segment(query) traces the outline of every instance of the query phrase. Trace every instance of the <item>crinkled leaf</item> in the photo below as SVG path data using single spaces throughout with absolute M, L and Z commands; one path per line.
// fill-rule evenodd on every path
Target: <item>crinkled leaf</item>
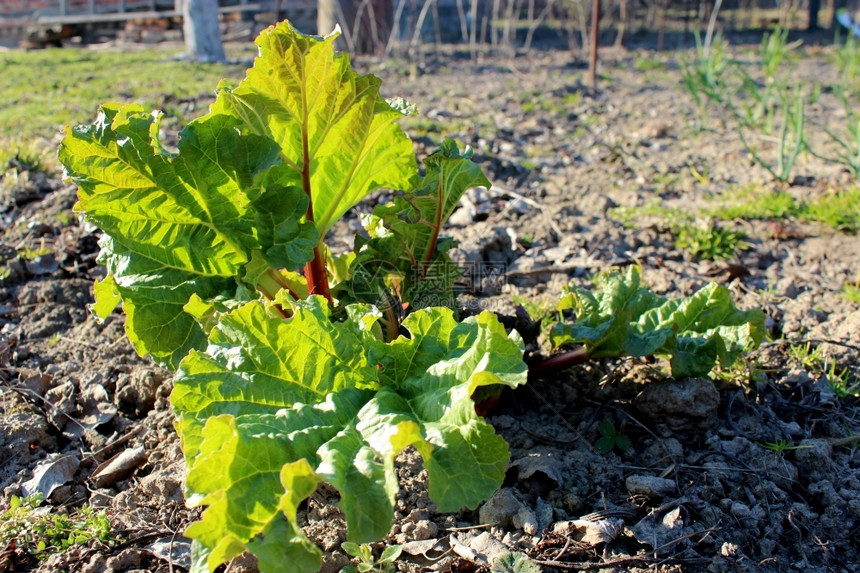
M 258 561 L 258 567 L 260 571 L 284 571 L 285 564 L 289 564 L 289 570 L 298 572 L 319 570 L 321 563 L 322 552 L 308 539 L 297 525 L 283 517 L 277 516 L 267 526 L 259 536 L 251 540 L 248 544 L 248 550 L 256 556 Z M 283 543 L 270 543 L 269 539 L 283 540 Z
M 387 345 L 388 349 L 381 361 L 380 376 L 384 386 L 359 414 L 358 429 L 373 448 L 390 460 L 405 446 L 414 445 L 422 455 L 430 480 L 430 495 L 441 511 L 455 511 L 463 506 L 474 507 L 497 488 L 504 476 L 508 458 L 507 444 L 475 412 L 470 397 L 477 387 L 498 384 L 514 387 L 526 381 L 527 369 L 521 358 L 522 342 L 515 332 L 509 336 L 493 314 L 486 312 L 457 324 L 449 309 L 436 308 L 413 313 L 402 323 L 410 332 L 410 338 L 401 337 Z
M 47 499 L 57 489 L 73 479 L 81 463 L 77 455 L 66 455 L 51 458 L 38 464 L 34 469 L 32 478 L 20 484 L 25 496 L 31 496 L 38 493 Z
M 654 354 L 669 357 L 674 377 L 705 375 L 718 363 L 728 366 L 735 362 L 741 353 L 758 346 L 764 338 L 764 314 L 758 309 L 743 311 L 735 307 L 729 290 L 713 282 L 686 298 L 667 300 L 640 286 L 638 267 L 631 267 L 625 275 L 614 273 L 601 277 L 600 290 L 596 295 L 574 286 L 562 299 L 559 308 L 572 310 L 576 317 L 575 324 L 554 324 L 551 333 L 554 346 L 576 343 L 584 344 L 591 357 L 645 356 Z
M 363 392 L 353 389 L 334 394 L 315 406 L 297 404 L 270 414 L 217 415 L 209 418 L 201 433 L 201 446 L 194 460 L 190 460 L 186 488 L 195 494 L 191 499 L 195 505 L 206 505 L 201 521 L 192 524 L 185 533 L 213 551 L 207 561 L 210 569 L 244 551 L 256 549 L 262 557 L 276 551 L 294 554 L 299 562 L 318 563 L 318 551 L 301 533 L 295 523 L 298 503 L 312 493 L 320 478 L 309 469 L 320 462 L 315 449 L 333 438 L 349 423 L 368 396 Z M 289 520 L 289 528 L 277 524 Z M 294 569 L 312 571 L 316 569 Z
M 448 309 L 430 309 L 413 313 L 404 323 L 410 334 L 385 344 L 373 334 L 379 311 L 367 305 L 348 307 L 344 322 L 333 322 L 321 297 L 293 303 L 294 317 L 287 319 L 268 311 L 265 304 L 255 301 L 221 316 L 205 352 L 190 352 L 177 374 L 172 402 L 179 417 L 178 427 L 189 466 L 187 483 L 191 502 L 207 506 L 201 521 L 186 532 L 208 549 L 206 564 L 210 568 L 246 549 L 258 555 L 261 571 L 279 571 L 278 555 L 292 555 L 296 571 L 313 571 L 318 556 L 295 525 L 297 507 L 322 480 L 339 489 L 351 540 L 361 543 L 381 538 L 389 531 L 398 484 L 393 458 L 406 447 L 413 444 L 423 456 L 429 474 L 431 496 L 443 512 L 476 506 L 501 484 L 508 461 L 507 445 L 475 412 L 471 396 L 476 387 L 492 384 L 515 386 L 526 381 L 526 368 L 522 360 L 523 343 L 515 333 L 508 335 L 493 314 L 484 313 L 458 324 Z
M 348 287 L 352 299 L 383 305 L 390 301 L 408 301 L 411 309 L 424 308 L 432 306 L 455 306 L 453 286 L 461 271 L 444 252 L 454 244 L 440 240 L 441 230 L 467 189 L 478 186 L 489 187 L 489 183 L 478 165 L 471 161 L 472 151 L 467 148 L 462 154 L 454 141 L 446 138 L 438 150 L 425 160 L 426 175 L 416 181 L 414 188 L 395 197 L 393 202 L 377 207 L 365 223 L 371 239 L 356 241 L 356 259 L 352 266 L 352 278 Z
M 82 211 L 112 239 L 103 242 L 100 259 L 108 268 L 128 315 L 127 330 L 138 351 L 174 368 L 189 349 L 205 345 L 205 333 L 182 309 L 194 292 L 202 299 L 212 296 L 235 296 L 236 278 L 254 250 L 260 249 L 278 263 L 296 268 L 311 258 L 317 235 L 314 226 L 298 221 L 308 202 L 301 189 L 272 186 L 264 192 L 267 172 L 280 163 L 278 146 L 261 136 L 239 134 L 237 119 L 224 115 L 207 115 L 189 124 L 181 133 L 177 155 L 163 151 L 157 139 L 159 114 L 144 114 L 139 106 L 105 105 L 93 125 L 68 131 L 58 154 L 69 178 L 79 186 L 77 209 Z M 116 296 L 106 289 L 99 289 L 96 309 L 103 313 Z M 267 210 L 260 214 L 254 204 Z
M 121 297 L 116 287 L 115 281 L 113 275 L 108 275 L 104 279 L 95 281 L 93 289 L 94 291 L 95 302 L 89 306 L 92 313 L 100 320 L 105 320 L 115 309 L 121 303 Z
M 253 302 L 222 316 L 217 327 L 212 330 L 206 352 L 192 351 L 181 364 L 171 399 L 180 416 L 178 422 L 186 458 L 196 457 L 203 423 L 211 416 L 227 413 L 235 416 L 273 414 L 281 408 L 290 407 L 297 402 L 314 404 L 321 401 L 330 393 L 346 388 L 373 388 L 376 368 L 367 361 L 358 329 L 351 323 L 336 323 L 329 320 L 329 308 L 321 297 L 313 297 L 297 306 L 294 316 L 288 320 L 273 317 L 263 302 Z
M 350 541 L 364 543 L 377 540 L 385 536 L 390 530 L 393 517 L 393 501 L 398 488 L 396 476 L 393 471 L 387 472 L 378 453 L 368 446 L 362 436 L 354 426 L 350 426 L 320 448 L 319 454 L 322 460 L 317 470 L 319 475 L 341 492 L 340 507 L 346 517 Z
M 282 188 L 272 183 L 266 191 L 253 201 L 253 206 L 260 243 L 265 246 L 264 255 L 270 267 L 275 268 L 297 269 L 306 262 L 317 241 L 318 237 L 316 233 L 304 232 L 308 225 L 301 222 L 307 210 L 307 199 L 300 187 Z
M 462 154 L 453 140 L 445 139 L 439 148 L 425 160 L 426 174 L 412 190 L 396 197 L 392 203 L 377 207 L 368 226 L 372 234 L 380 235 L 377 219 L 386 231 L 385 236 L 393 235 L 415 264 L 431 260 L 441 228 L 453 212 L 466 189 L 480 186 L 489 188 L 490 184 L 479 166 L 471 160 L 472 152 L 468 147 Z
M 334 50 L 335 34 L 325 37 L 302 35 L 285 21 L 262 32 L 257 39 L 260 54 L 244 80 L 236 87 L 223 86 L 212 110 L 230 114 L 238 118 L 247 132 L 266 136 L 279 146 L 287 168 L 279 171 L 278 182 L 283 185 L 295 185 L 310 193 L 313 207 L 313 218 L 321 237 L 348 210 L 373 190 L 383 187 L 396 189 L 405 188 L 417 171 L 411 141 L 395 123 L 407 110 L 401 106 L 392 107 L 379 93 L 380 80 L 372 75 L 361 76 L 351 69 L 348 55 Z
M 126 332 L 135 349 L 142 355 L 149 354 L 157 361 L 172 368 L 193 348 L 202 347 L 205 343 L 205 332 L 195 318 L 183 309 L 194 294 L 201 299 L 236 296 L 237 288 L 235 279 L 224 277 L 206 277 L 167 267 L 156 261 L 137 254 L 123 244 L 105 234 L 99 241 L 102 248 L 99 261 L 106 266 L 109 274 L 106 280 L 110 280 L 123 301 L 123 308 L 126 315 Z M 111 294 L 96 290 L 96 307 L 102 305 L 105 296 L 113 298 Z

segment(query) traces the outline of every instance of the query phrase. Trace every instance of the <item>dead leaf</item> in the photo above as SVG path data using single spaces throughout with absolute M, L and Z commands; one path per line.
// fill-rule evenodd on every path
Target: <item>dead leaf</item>
M 443 539 L 427 539 L 407 542 L 401 545 L 402 551 L 413 556 L 421 556 L 431 561 L 438 560 L 447 552 L 448 548 Z
M 579 520 L 575 520 L 556 523 L 553 527 L 553 532 L 557 534 L 566 536 L 586 544 L 593 546 L 603 543 L 608 543 L 615 539 L 622 530 L 624 525 L 623 520 L 617 519 L 604 519 L 599 521 Z
M 467 545 L 461 542 L 454 534 L 449 536 L 449 541 L 452 551 L 461 557 L 471 562 L 483 565 L 487 565 L 487 561 L 480 556 L 477 552 Z
M 191 541 L 183 537 L 167 537 L 156 540 L 145 548 L 156 557 L 165 561 L 176 567 L 180 567 L 186 570 L 191 569 L 192 562 L 191 555 Z
M 22 491 L 26 497 L 40 492 L 47 499 L 55 489 L 67 483 L 72 480 L 80 465 L 79 457 L 72 455 L 54 457 L 45 462 L 38 464 L 34 470 L 32 479 L 22 483 Z
M 492 565 L 499 557 L 499 556 L 510 551 L 510 549 L 494 537 L 489 532 L 485 531 L 475 537 L 471 538 L 468 542 L 469 547 L 475 551 Z
M 509 467 L 518 469 L 518 479 L 521 481 L 528 479 L 539 472 L 556 482 L 559 486 L 563 486 L 565 481 L 562 463 L 559 457 L 554 457 L 552 453 L 548 452 L 536 452 L 523 457 L 511 463 Z
M 117 412 L 117 407 L 111 401 L 109 395 L 103 386 L 98 384 L 92 384 L 83 388 L 77 396 L 77 416 L 73 420 L 67 421 L 63 428 L 63 434 L 70 438 L 80 438 L 87 430 L 91 430 L 112 420 Z
M 126 449 L 99 465 L 90 477 L 90 479 L 97 488 L 108 487 L 129 475 L 147 460 L 147 457 L 144 446 L 141 446 L 136 448 Z
M 687 533 L 684 522 L 682 508 L 676 501 L 663 507 L 653 509 L 630 529 L 638 542 L 657 548 Z
M 79 422 L 89 429 L 91 429 L 108 422 L 116 415 L 117 407 L 111 402 L 109 394 L 102 385 L 89 385 L 81 393 L 82 410 Z
M 26 262 L 26 269 L 32 274 L 37 276 L 42 275 L 48 275 L 53 273 L 59 268 L 59 264 L 56 260 L 53 254 L 46 254 L 35 258 Z

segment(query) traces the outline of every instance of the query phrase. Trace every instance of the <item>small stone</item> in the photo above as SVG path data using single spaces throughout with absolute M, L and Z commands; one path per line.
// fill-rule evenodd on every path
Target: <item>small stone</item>
M 515 529 L 521 529 L 525 534 L 533 536 L 539 533 L 540 528 L 537 516 L 533 511 L 523 505 L 518 512 L 513 517 L 512 523 Z
M 749 507 L 745 504 L 741 502 L 736 501 L 731 504 L 730 513 L 735 517 L 742 519 L 751 517 L 751 511 Z
M 83 565 L 84 566 L 80 569 L 80 573 L 104 573 L 106 570 L 106 561 L 103 555 L 95 554 L 97 555 L 93 555 L 89 562 Z
M 455 227 L 464 227 L 472 223 L 477 212 L 473 204 L 462 203 L 460 207 L 449 217 L 448 224 Z
M 434 538 L 438 535 L 439 529 L 436 523 L 429 520 L 421 520 L 415 524 L 415 528 L 412 532 L 412 536 L 413 540 L 424 540 Z
M 677 439 L 669 437 L 663 439 L 655 440 L 646 447 L 642 454 L 644 460 L 648 461 L 649 465 L 656 467 L 662 464 L 667 464 L 682 458 L 683 454 L 683 447 Z
M 667 382 L 648 384 L 634 401 L 637 408 L 652 421 L 662 435 L 667 436 L 675 432 L 684 433 L 694 432 L 699 434 L 715 426 L 717 422 L 717 411 L 720 401 L 719 393 L 712 381 L 704 378 L 686 378 Z
M 654 476 L 636 475 L 626 477 L 625 484 L 630 493 L 636 495 L 645 495 L 653 498 L 664 497 L 673 493 L 676 489 L 675 482 L 671 480 Z
M 855 518 L 860 518 L 860 499 L 854 498 L 848 501 L 847 505 L 850 512 Z
M 511 528 L 524 530 L 527 534 L 532 535 L 537 531 L 538 527 L 536 515 L 516 498 L 511 488 L 502 488 L 495 493 L 491 499 L 479 509 L 479 519 L 482 524 L 495 524 L 503 528 Z
M 425 509 L 413 509 L 405 519 L 413 523 L 417 523 L 421 521 L 429 519 L 429 512 Z
M 527 213 L 531 210 L 531 206 L 527 202 L 522 199 L 517 198 L 513 200 L 508 203 L 508 209 L 512 212 L 521 215 L 523 215 Z
M 579 496 L 572 492 L 568 491 L 562 497 L 563 506 L 566 511 L 572 514 L 576 514 L 581 511 L 584 505 L 583 500 Z
M 257 558 L 253 554 L 246 552 L 232 559 L 227 566 L 224 573 L 258 573 L 259 569 L 258 570 Z
M 801 441 L 793 452 L 794 461 L 799 470 L 809 477 L 808 479 L 823 477 L 830 473 L 833 464 L 832 460 L 833 450 L 832 445 L 826 439 L 806 439 Z
M 108 558 L 105 565 L 109 571 L 126 571 L 130 569 L 139 567 L 141 563 L 142 551 L 138 549 L 126 549 L 116 556 Z

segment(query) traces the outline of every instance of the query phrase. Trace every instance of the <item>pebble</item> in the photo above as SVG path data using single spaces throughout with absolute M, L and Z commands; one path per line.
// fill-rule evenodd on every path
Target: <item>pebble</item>
M 751 517 L 751 511 L 748 505 L 738 501 L 734 501 L 730 508 L 730 513 L 735 517 L 742 519 Z
M 704 378 L 687 378 L 663 383 L 649 383 L 635 400 L 636 407 L 652 421 L 662 435 L 668 436 L 675 432 L 693 432 L 700 434 L 715 426 L 718 421 L 717 412 L 720 402 L 720 396 L 713 382 Z
M 421 520 L 416 523 L 412 535 L 413 540 L 425 540 L 434 538 L 438 535 L 439 529 L 437 524 L 429 520 Z
M 630 493 L 636 495 L 645 495 L 649 497 L 664 497 L 675 492 L 676 486 L 674 481 L 659 477 L 634 474 L 626 478 L 625 485 Z

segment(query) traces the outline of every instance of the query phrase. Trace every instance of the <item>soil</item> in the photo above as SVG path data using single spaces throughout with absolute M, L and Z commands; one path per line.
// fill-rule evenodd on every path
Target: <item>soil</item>
M 418 155 L 427 155 L 444 133 L 470 144 L 494 187 L 470 192 L 453 218 L 450 233 L 461 243 L 454 257 L 476 273 L 460 300 L 467 311 L 483 308 L 514 316 L 517 300 L 553 301 L 569 281 L 585 286 L 596 272 L 633 263 L 641 265 L 644 282 L 663 296 L 683 296 L 713 280 L 729 286 L 740 308 L 763 307 L 773 339 L 748 357 L 748 368 L 710 379 L 671 380 L 659 362 L 635 360 L 598 361 L 533 381 L 519 391 L 506 393 L 488 419 L 510 445 L 512 462 L 502 489 L 478 509 L 439 515 L 428 497 L 419 455 L 407 450 L 398 459 L 402 487 L 389 543 L 403 544 L 398 571 L 486 571 L 504 550 L 523 551 L 544 570 L 671 571 L 860 571 L 860 426 L 857 397 L 836 395 L 830 383 L 835 371 L 860 381 L 860 306 L 841 295 L 843 285 L 857 282 L 860 244 L 856 236 L 799 220 L 726 222 L 748 235 L 748 246 L 727 262 L 700 261 L 676 246 L 664 224 L 640 217 L 630 226 L 613 216 L 613 208 L 656 204 L 693 212 L 736 199 L 738 190 L 752 184 L 809 199 L 857 184 L 844 168 L 802 155 L 791 184 L 780 184 L 754 162 L 720 110 L 712 109 L 704 129 L 689 96 L 680 87 L 680 58 L 690 52 L 603 51 L 598 89 L 582 85 L 584 64 L 565 51 L 532 51 L 526 56 L 484 58 L 476 62 L 456 53 L 428 56 L 422 66 L 359 60 L 358 66 L 383 77 L 385 94 L 407 97 L 422 110 L 414 139 Z M 3 235 L 0 252 L 7 271 L 0 287 L 0 485 L 5 505 L 12 495 L 45 490 L 52 511 L 69 511 L 85 503 L 108 514 L 118 541 L 111 548 L 91 541 L 41 561 L 12 546 L 0 547 L 0 571 L 183 571 L 190 565 L 189 546 L 181 531 L 200 514 L 184 506 L 184 466 L 170 411 L 171 373 L 138 356 L 124 336 L 121 312 L 99 324 L 88 311 L 93 281 L 105 272 L 96 262 L 98 231 L 72 213 L 76 190 L 58 176 L 12 161 L 0 180 Z M 338 571 L 349 562 L 339 546 L 346 538 L 335 492 L 323 487 L 310 498 L 301 516 L 306 530 L 326 553 L 324 571 Z M 828 48 L 809 47 L 796 65 L 797 81 L 824 81 L 833 74 Z M 810 113 L 813 122 L 836 115 L 839 102 L 826 92 Z M 606 454 L 594 446 L 609 426 L 626 437 Z M 801 361 L 791 348 L 808 345 L 827 359 L 824 365 Z M 355 225 L 348 222 L 332 238 L 347 249 Z M 239 558 L 226 571 L 255 571 L 253 559 Z M 645 58 L 661 65 L 641 72 L 634 63 Z M 773 158 L 774 144 L 765 139 L 759 152 Z M 548 351 L 532 344 L 529 354 Z

